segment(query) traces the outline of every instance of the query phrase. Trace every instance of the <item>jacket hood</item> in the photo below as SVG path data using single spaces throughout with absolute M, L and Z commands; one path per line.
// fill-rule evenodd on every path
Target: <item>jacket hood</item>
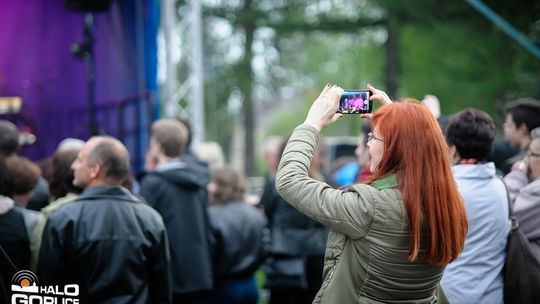
M 453 173 L 456 178 L 471 179 L 488 179 L 492 178 L 496 175 L 496 171 L 494 163 L 491 162 L 483 164 L 462 164 L 454 165 L 452 168 Z
M 148 174 L 151 175 L 161 176 L 175 184 L 191 188 L 197 188 L 206 187 L 210 180 L 210 173 L 207 165 L 199 162 L 193 162 L 175 161 L 159 165 L 155 171 Z
M 6 214 L 8 212 L 14 207 L 14 202 L 11 198 L 1 195 L 0 196 L 0 215 Z

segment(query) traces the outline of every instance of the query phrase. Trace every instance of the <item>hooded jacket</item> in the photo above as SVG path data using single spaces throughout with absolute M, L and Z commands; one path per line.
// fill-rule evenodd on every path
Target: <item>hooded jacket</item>
M 209 226 L 207 210 L 207 191 L 206 186 L 209 181 L 209 172 L 207 167 L 195 162 L 183 162 L 178 160 L 158 165 L 156 171 L 147 173 L 142 179 L 140 185 L 140 195 L 144 197 L 152 207 L 156 209 L 162 216 L 168 233 L 171 257 L 171 269 L 173 281 L 173 294 L 184 294 L 198 292 L 212 289 L 212 270 L 209 237 Z
M 468 229 L 463 250 L 457 259 L 448 265 L 441 281 L 441 286 L 451 303 L 490 304 L 503 303 L 503 269 L 505 261 L 507 240 L 509 230 L 508 219 L 508 201 L 505 187 L 502 181 L 496 175 L 496 169 L 492 162 L 483 164 L 462 164 L 454 165 L 452 169 L 459 191 L 463 198 L 467 214 Z

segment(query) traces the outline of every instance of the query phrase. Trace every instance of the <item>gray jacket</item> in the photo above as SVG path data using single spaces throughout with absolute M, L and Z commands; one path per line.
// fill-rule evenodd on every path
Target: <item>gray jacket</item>
M 519 170 L 514 170 L 505 176 L 504 180 L 507 186 L 512 204 L 514 214 L 518 218 L 521 231 L 522 231 L 529 240 L 531 244 L 531 247 L 539 260 L 540 260 L 540 225 L 538 225 L 538 220 L 540 217 L 540 177 L 530 182 L 525 173 Z
M 328 185 L 317 181 L 308 176 L 308 170 L 320 135 L 315 129 L 306 125 L 301 125 L 295 129 L 283 154 L 277 174 L 276 187 L 282 197 L 301 212 L 330 228 L 330 232 L 326 248 L 322 286 L 313 303 L 438 303 L 436 292 L 444 270 L 443 266 L 431 264 L 425 261 L 425 247 L 421 247 L 419 255 L 413 263 L 408 260 L 410 241 L 410 227 L 400 192 L 398 191 L 396 178 L 392 175 L 368 185 L 353 185 L 349 191 L 335 190 Z

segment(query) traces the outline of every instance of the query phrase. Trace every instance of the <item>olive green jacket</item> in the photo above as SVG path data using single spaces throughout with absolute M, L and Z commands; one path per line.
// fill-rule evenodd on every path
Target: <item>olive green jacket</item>
M 64 205 L 73 201 L 79 196 L 73 193 L 69 193 L 64 196 L 50 203 L 45 207 L 40 212 L 33 229 L 31 233 L 30 241 L 31 257 L 31 270 L 36 272 L 42 240 L 43 231 L 46 225 L 47 220 L 50 214 Z
M 348 191 L 336 190 L 326 184 L 308 177 L 308 171 L 319 136 L 318 130 L 306 125 L 301 125 L 295 129 L 282 156 L 276 178 L 276 189 L 282 197 L 301 212 L 330 228 L 326 247 L 322 285 L 313 303 L 438 303 L 437 289 L 444 270 L 443 266 L 426 263 L 424 258 L 425 248 L 421 247 L 419 256 L 413 263 L 408 260 L 411 233 L 408 220 L 400 192 L 397 189 L 397 180 L 395 175 L 389 175 L 369 185 L 358 184 L 350 187 Z

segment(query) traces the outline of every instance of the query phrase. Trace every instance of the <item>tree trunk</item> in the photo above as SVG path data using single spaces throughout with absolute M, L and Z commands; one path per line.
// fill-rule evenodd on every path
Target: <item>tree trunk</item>
M 243 103 L 242 107 L 243 111 L 245 139 L 244 142 L 244 155 L 245 159 L 244 164 L 244 172 L 247 177 L 255 175 L 255 145 L 254 134 L 256 134 L 254 120 L 255 122 L 253 107 L 252 86 L 254 81 L 253 72 L 251 67 L 251 63 L 253 55 L 252 50 L 252 45 L 256 26 L 251 11 L 251 6 L 252 0 L 245 0 L 243 8 L 241 12 L 242 27 L 245 33 L 244 56 L 240 64 L 240 89 L 243 94 Z
M 389 15 L 387 22 L 387 29 L 388 37 L 385 43 L 385 74 L 384 74 L 386 85 L 386 91 L 391 99 L 396 99 L 399 81 L 400 72 L 401 72 L 400 66 L 399 47 L 399 23 L 395 16 Z

